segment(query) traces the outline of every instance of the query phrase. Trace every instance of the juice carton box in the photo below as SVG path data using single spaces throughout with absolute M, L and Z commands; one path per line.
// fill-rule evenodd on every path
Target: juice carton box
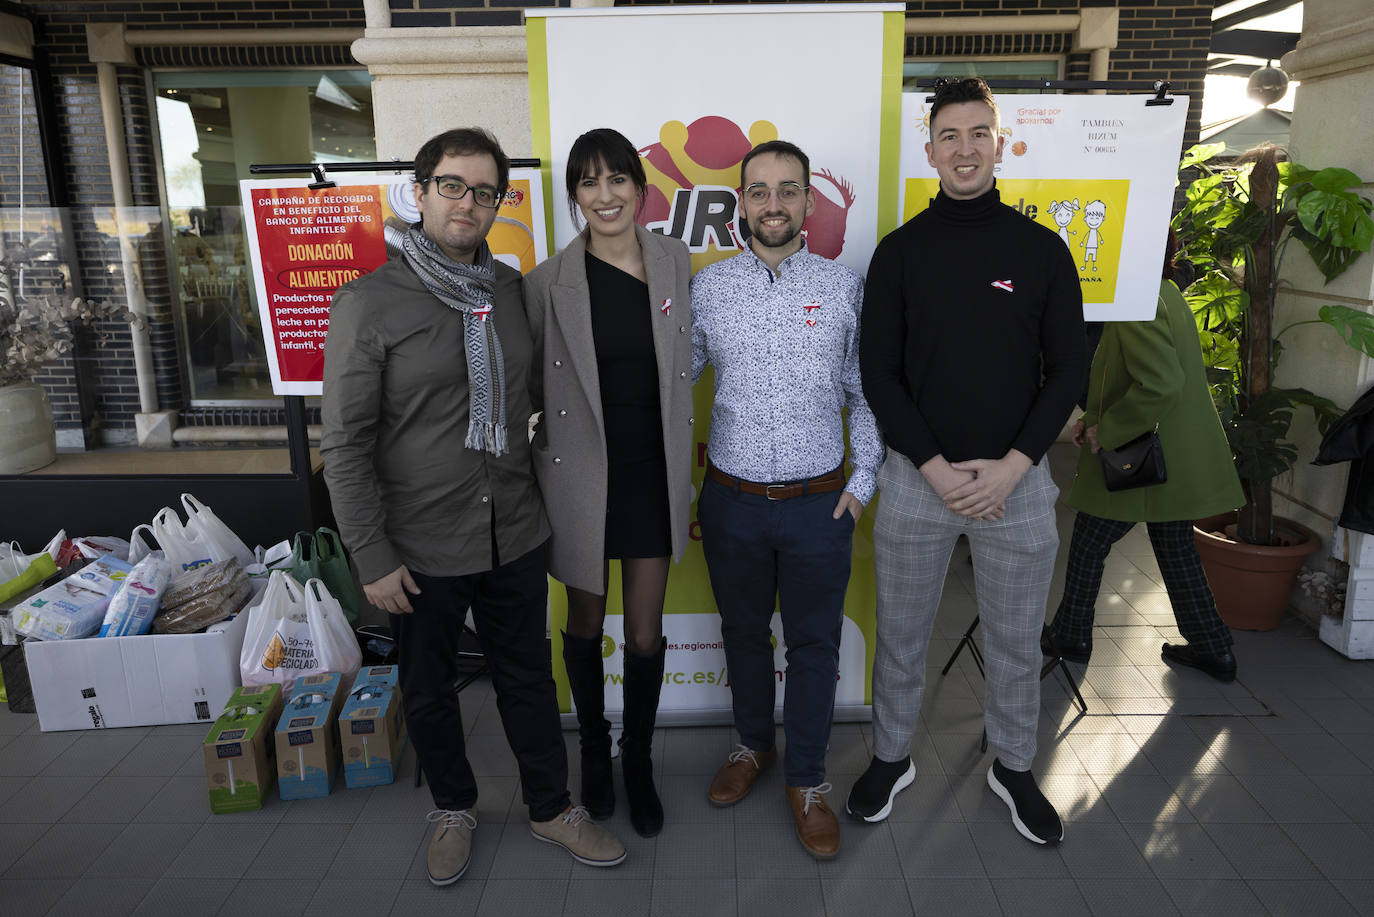
M 394 781 L 399 761 L 408 737 L 404 720 L 395 666 L 374 666 L 362 669 L 345 701 L 338 721 L 346 786 L 352 788 L 388 784 Z
M 278 788 L 282 800 L 322 797 L 329 794 L 339 768 L 338 715 L 342 702 L 341 677 L 340 673 L 323 673 L 300 678 L 295 682 L 276 729 Z
M 260 809 L 264 803 L 276 777 L 274 730 L 282 710 L 280 685 L 242 686 L 233 691 L 223 712 L 212 727 L 203 745 L 211 811 L 219 814 Z
M 355 679 L 354 684 L 359 685 L 371 683 L 389 686 L 396 689 L 399 694 L 399 667 L 394 665 L 378 665 L 362 667 Z

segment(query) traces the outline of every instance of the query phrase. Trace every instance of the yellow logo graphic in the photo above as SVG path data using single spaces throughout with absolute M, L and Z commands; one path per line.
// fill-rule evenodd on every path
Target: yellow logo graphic
M 611 658 L 614 654 L 616 649 L 616 643 L 612 637 L 603 634 L 601 649 L 603 659 Z
M 286 648 L 279 633 L 273 635 L 264 652 L 262 660 L 263 668 L 270 671 L 276 669 L 284 663 L 286 655 Z

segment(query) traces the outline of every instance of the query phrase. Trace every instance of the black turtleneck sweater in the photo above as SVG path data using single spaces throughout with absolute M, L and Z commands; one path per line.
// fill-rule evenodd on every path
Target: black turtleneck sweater
M 1072 256 L 1056 233 L 1002 204 L 996 187 L 976 199 L 955 201 L 940 191 L 929 207 L 883 239 L 875 251 L 867 275 L 860 344 L 863 391 L 889 446 L 905 455 L 918 467 L 938 454 L 951 462 L 975 459 L 1000 459 L 1013 447 L 1038 462 L 1062 428 L 1080 392 L 1086 368 L 1081 290 Z

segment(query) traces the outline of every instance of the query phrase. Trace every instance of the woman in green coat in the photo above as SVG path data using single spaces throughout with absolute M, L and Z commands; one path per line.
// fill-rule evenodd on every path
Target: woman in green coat
M 1188 643 L 1162 645 L 1165 660 L 1198 668 L 1223 682 L 1234 680 L 1236 668 L 1230 632 L 1220 619 L 1193 540 L 1191 521 L 1237 508 L 1245 501 L 1230 450 L 1209 393 L 1194 317 L 1176 286 L 1167 280 L 1162 283 L 1156 316 L 1152 321 L 1108 323 L 1091 366 L 1086 414 L 1073 427 L 1073 442 L 1082 448 L 1076 479 L 1066 502 L 1078 511 L 1072 538 L 1063 597 L 1055 618 L 1041 637 L 1044 653 L 1086 664 L 1091 653 L 1094 609 L 1107 556 L 1112 546 L 1138 522 L 1145 522 L 1179 628 Z M 1099 448 L 1116 448 L 1157 427 L 1164 453 L 1168 479 L 1161 484 L 1114 492 L 1105 487 Z

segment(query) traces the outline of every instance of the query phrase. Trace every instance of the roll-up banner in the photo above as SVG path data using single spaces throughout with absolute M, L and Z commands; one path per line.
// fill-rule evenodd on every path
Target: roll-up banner
M 904 5 L 848 3 L 526 11 L 534 154 L 548 164 L 546 192 L 562 201 L 567 153 L 580 133 L 607 126 L 623 133 L 640 150 L 648 180 L 648 200 L 637 218 L 642 225 L 687 242 L 695 269 L 739 253 L 744 242 L 736 215 L 740 160 L 754 145 L 774 138 L 792 141 L 810 156 L 816 207 L 804 228 L 809 249 L 864 273 L 879 237 L 899 224 L 898 169 Z M 660 707 L 662 723 L 731 722 L 731 699 L 721 637 L 693 508 L 688 552 L 670 574 L 663 624 L 668 646 Z M 853 568 L 843 624 L 836 717 L 867 718 L 874 637 L 873 512 L 864 513 L 855 532 Z M 612 563 L 603 646 L 607 710 L 622 709 L 623 625 L 618 565 Z M 567 600 L 562 586 L 550 584 L 555 675 L 563 711 L 571 710 L 570 694 L 560 655 Z M 709 369 L 694 391 L 698 441 L 693 482 L 701 490 L 713 388 Z M 566 207 L 551 207 L 550 245 L 563 248 L 578 232 Z M 773 621 L 779 712 L 785 687 L 785 642 L 776 612 Z M 824 62 L 811 52 L 824 47 Z
M 998 94 L 1003 152 L 995 177 L 1002 201 L 1058 233 L 1074 257 L 1083 291 L 1085 319 L 1092 321 L 1151 320 L 1156 314 L 1157 296 L 1188 104 L 1187 96 L 1172 96 L 1172 105 L 1146 104 L 1154 95 L 1083 96 Z M 927 92 L 904 94 L 901 160 L 902 220 L 924 210 L 940 185 L 934 168 L 929 164 L 924 144 L 930 140 L 929 105 Z
M 373 270 L 400 253 L 400 239 L 410 224 L 419 220 L 411 174 L 380 177 L 348 175 L 336 178 L 337 187 L 310 190 L 311 179 L 243 180 L 240 186 L 257 302 L 274 395 L 321 395 L 329 307 L 337 287 Z M 543 189 L 537 169 L 512 169 L 509 187 L 487 241 L 495 258 L 525 273 L 547 256 Z

